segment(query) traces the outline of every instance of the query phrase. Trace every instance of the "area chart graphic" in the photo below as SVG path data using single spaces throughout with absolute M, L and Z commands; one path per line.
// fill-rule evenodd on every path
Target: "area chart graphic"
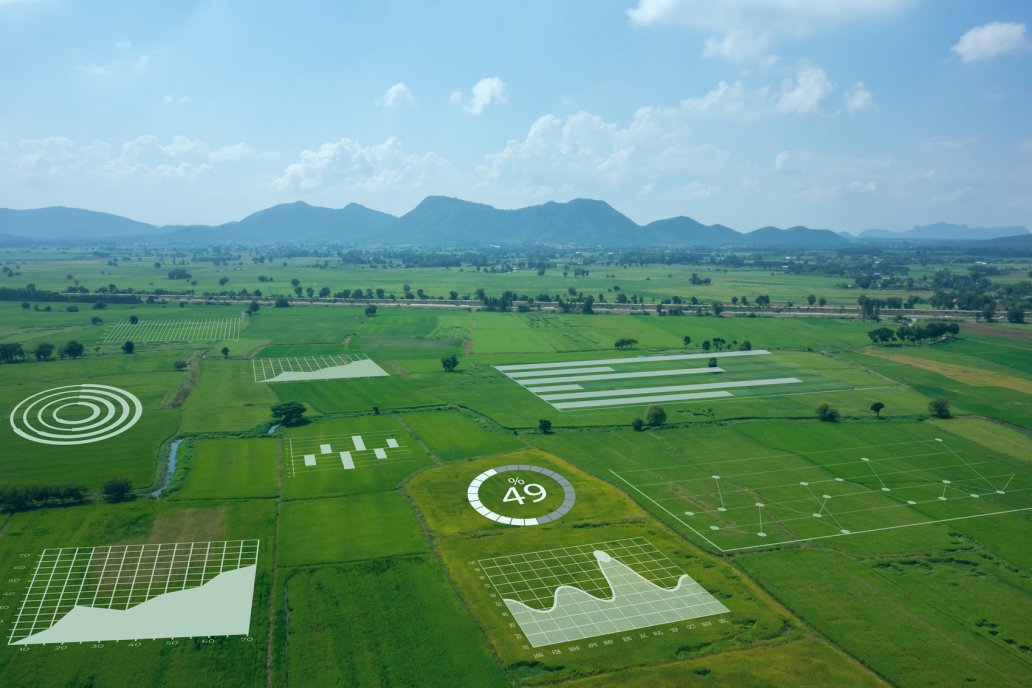
M 167 638 L 248 635 L 259 544 L 257 540 L 236 540 L 232 541 L 127 545 L 46 549 L 39 558 L 23 600 L 15 616 L 8 641 L 9 645 L 58 644 Z
M 530 644 L 538 647 L 727 613 L 726 607 L 642 537 L 481 560 L 477 563 L 485 573 Z M 669 588 L 663 583 L 675 581 Z

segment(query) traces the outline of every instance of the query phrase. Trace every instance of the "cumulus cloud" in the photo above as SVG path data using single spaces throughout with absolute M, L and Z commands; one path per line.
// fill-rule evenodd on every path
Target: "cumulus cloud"
M 84 177 L 123 181 L 142 180 L 180 180 L 191 181 L 214 171 L 219 164 L 271 157 L 269 153 L 262 153 L 245 143 L 222 147 L 212 147 L 202 140 L 179 136 L 163 143 L 158 137 L 148 134 L 136 137 L 119 145 L 98 141 L 83 145 L 62 136 L 20 140 L 16 148 L 10 150 L 7 162 L 15 180 L 67 179 L 72 180 Z
M 798 70 L 793 80 L 787 81 L 777 101 L 776 107 L 779 112 L 786 113 L 812 113 L 817 111 L 822 101 L 830 95 L 835 88 L 822 68 L 814 65 L 804 64 Z
M 409 88 L 402 82 L 398 82 L 386 89 L 383 95 L 376 103 L 382 107 L 390 108 L 407 103 L 413 102 L 414 98 Z
M 708 0 L 639 0 L 637 5 L 627 11 L 630 21 L 638 26 L 678 25 L 717 33 L 705 40 L 703 54 L 708 57 L 719 57 L 736 61 L 762 58 L 774 40 L 782 38 L 797 38 L 844 23 L 895 13 L 913 4 L 914 0 L 856 0 L 848 2 L 830 2 L 825 0 Z
M 964 62 L 972 62 L 991 59 L 1004 55 L 1031 48 L 1026 32 L 1026 26 L 1022 23 L 992 22 L 981 26 L 973 28 L 964 33 L 956 44 L 951 47 L 951 51 L 959 55 Z
M 784 79 L 779 89 L 768 85 L 751 87 L 738 80 L 732 84 L 722 80 L 712 90 L 701 96 L 687 98 L 681 102 L 680 108 L 689 113 L 716 115 L 746 120 L 751 120 L 775 114 L 806 114 L 817 112 L 822 104 L 834 91 L 834 86 L 823 68 L 804 62 L 797 67 L 794 73 Z
M 417 188 L 432 180 L 449 167 L 448 161 L 432 151 L 421 155 L 407 152 L 399 138 L 392 136 L 382 143 L 368 146 L 354 139 L 345 137 L 337 141 L 324 143 L 316 150 L 305 150 L 300 153 L 298 161 L 287 166 L 273 182 L 273 187 L 280 191 L 306 191 L 329 187 L 336 187 L 366 191 L 381 191 L 396 188 Z
M 468 97 L 458 91 L 451 93 L 450 102 L 454 105 L 461 105 L 465 114 L 480 115 L 488 108 L 494 105 L 507 103 L 507 91 L 506 84 L 498 77 L 481 78 L 472 88 Z
M 857 112 L 875 108 L 875 103 L 873 95 L 866 87 L 863 81 L 857 81 L 844 95 L 846 110 L 849 112 Z

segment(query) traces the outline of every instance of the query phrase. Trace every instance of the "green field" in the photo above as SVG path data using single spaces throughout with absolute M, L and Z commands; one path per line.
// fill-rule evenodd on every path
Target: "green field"
M 371 316 L 360 306 L 266 307 L 241 321 L 246 305 L 150 304 L 40 308 L 0 301 L 0 343 L 19 342 L 31 353 L 25 361 L 0 365 L 0 496 L 22 487 L 23 503 L 0 513 L 0 686 L 162 685 L 289 686 L 552 686 L 1026 685 L 1032 668 L 1032 642 L 1025 612 L 1032 602 L 1032 340 L 1020 325 L 962 324 L 959 337 L 933 344 L 871 347 L 867 333 L 875 323 L 836 318 L 591 315 L 381 307 Z M 212 633 L 15 645 L 7 640 L 31 616 L 58 623 L 30 605 L 55 599 L 69 609 L 77 578 L 43 566 L 55 548 L 126 552 L 144 544 L 209 550 L 213 542 L 259 540 L 247 634 Z M 238 264 L 190 263 L 197 293 L 231 287 L 292 294 L 291 277 L 308 287 L 422 289 L 432 296 L 509 290 L 566 294 L 568 287 L 612 299 L 619 290 L 649 299 L 696 295 L 703 303 L 762 293 L 799 304 L 812 292 L 836 305 L 854 304 L 860 290 L 837 287 L 841 279 L 710 265 L 594 266 L 587 277 L 562 276 L 561 268 L 510 272 L 316 263 L 310 255 L 254 264 L 244 255 Z M 87 384 L 115 386 L 140 399 L 139 422 L 101 442 L 60 445 L 38 443 L 15 432 L 9 417 L 23 400 L 56 387 Z M 77 280 L 88 287 L 176 288 L 151 257 L 110 259 L 29 249 L 5 254 L 19 281 L 58 291 Z M 255 359 L 368 355 L 388 377 L 256 383 Z M 213 320 L 240 323 L 239 339 L 143 336 L 129 355 L 104 334 L 133 315 L 153 334 L 171 322 Z M 148 566 L 174 580 L 161 563 L 126 556 L 122 563 L 89 559 L 79 573 L 132 600 Z M 66 429 L 91 424 L 90 407 L 71 399 L 38 408 L 38 419 Z M 598 375 L 646 372 L 645 376 L 542 383 L 576 388 L 535 392 L 533 380 L 578 375 L 577 367 L 599 367 Z M 74 338 L 85 345 L 82 358 L 36 361 L 30 351 L 42 341 L 62 345 Z M 88 494 L 83 503 L 37 503 L 50 483 L 80 483 Z M 695 384 L 727 394 L 674 400 L 648 388 Z M 273 421 L 272 405 L 301 401 L 306 419 L 289 427 Z M 134 499 L 108 503 L 101 487 L 119 475 L 131 480 Z M 715 358 L 722 372 L 708 370 L 716 338 L 722 353 L 739 351 L 745 342 L 770 354 Z M 651 403 L 667 412 L 661 427 L 631 428 Z M 629 404 L 560 406 L 561 402 L 622 397 L 661 397 Z M 949 400 L 953 418 L 932 419 L 927 403 L 938 396 Z M 694 604 L 679 608 L 678 586 L 699 585 Z M 838 409 L 837 423 L 816 420 L 821 402 Z M 637 605 L 633 598 L 664 601 L 667 616 Z M 165 485 L 169 447 L 178 440 L 177 465 Z M 149 577 L 146 598 L 169 601 Z M 709 287 L 688 284 L 692 271 L 711 279 Z M 460 364 L 446 373 L 440 359 L 455 354 Z M 933 274 L 940 266 L 914 266 L 911 275 Z M 623 337 L 638 340 L 630 350 L 614 348 Z M 513 524 L 558 513 L 534 525 Z

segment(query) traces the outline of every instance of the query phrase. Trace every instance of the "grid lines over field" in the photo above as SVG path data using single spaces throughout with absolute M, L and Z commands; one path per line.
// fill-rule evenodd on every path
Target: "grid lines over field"
M 298 356 L 292 357 L 262 358 L 252 358 L 252 371 L 255 382 L 266 382 L 285 372 L 310 373 L 359 361 L 368 359 L 368 355 L 362 354 L 349 354 L 317 355 Z
M 478 560 L 477 564 L 519 625 L 530 644 L 536 647 L 687 620 L 729 612 L 726 608 L 643 537 L 616 540 Z
M 259 540 L 234 540 L 234 541 L 123 545 L 47 549 L 41 555 L 30 580 L 29 587 L 14 619 L 8 642 L 13 644 L 51 627 L 75 607 L 115 610 L 126 610 L 163 594 L 198 588 L 222 573 L 256 564 L 259 546 Z
M 142 320 L 135 324 L 125 321 L 111 326 L 105 333 L 100 342 L 107 343 L 118 343 L 129 341 L 136 343 L 158 343 L 239 340 L 241 320 L 237 318 L 206 318 L 190 320 Z
M 1000 466 L 984 457 L 967 457 L 940 438 L 907 442 L 724 459 L 610 472 L 720 551 L 732 551 L 914 526 L 918 525 L 1032 510 L 1032 471 L 1015 472 L 1015 466 Z

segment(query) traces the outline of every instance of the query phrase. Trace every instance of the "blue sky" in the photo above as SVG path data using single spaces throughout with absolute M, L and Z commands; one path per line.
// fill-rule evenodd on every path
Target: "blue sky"
M 0 206 L 18 208 L 66 205 L 118 213 L 152 223 L 224 223 L 273 204 L 298 200 L 336 208 L 353 201 L 398 215 L 429 194 L 443 194 L 508 208 L 580 197 L 601 198 L 641 223 L 680 214 L 746 231 L 764 225 L 902 229 L 938 221 L 985 225 L 1032 225 L 1032 5 L 1025 0 L 556 0 L 417 2 L 78 2 L 71 0 L 0 0 Z

